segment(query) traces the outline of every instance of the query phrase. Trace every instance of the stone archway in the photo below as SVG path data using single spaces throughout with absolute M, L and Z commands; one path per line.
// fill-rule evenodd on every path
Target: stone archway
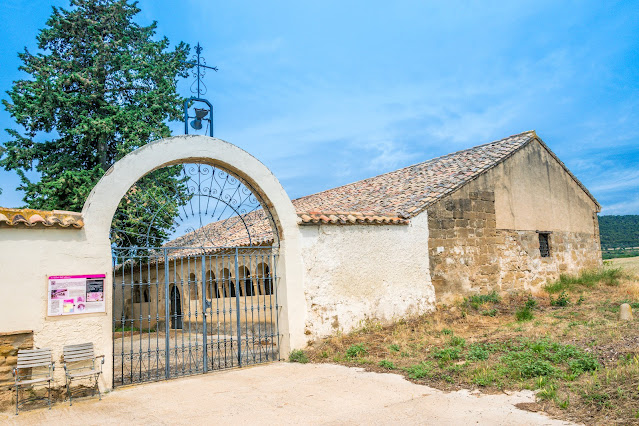
M 103 254 L 105 272 L 111 269 L 107 259 L 111 259 L 111 248 L 109 237 L 111 221 L 120 201 L 130 187 L 146 174 L 163 167 L 176 164 L 196 162 L 224 167 L 250 184 L 259 194 L 273 213 L 273 219 L 280 233 L 280 255 L 275 266 L 278 272 L 279 304 L 277 319 L 281 336 L 280 354 L 284 356 L 293 348 L 302 346 L 304 342 L 305 303 L 303 293 L 301 259 L 299 248 L 299 235 L 297 227 L 297 216 L 290 200 L 275 176 L 257 159 L 241 149 L 221 140 L 204 136 L 176 136 L 151 143 L 129 154 L 112 166 L 94 188 L 86 202 L 83 211 L 87 241 L 93 241 L 94 249 Z M 113 288 L 107 285 L 107 300 L 113 300 Z M 106 316 L 110 319 L 113 313 L 111 305 Z M 112 363 L 104 368 L 109 374 L 112 370 Z M 109 274 L 108 282 L 113 283 L 113 275 Z

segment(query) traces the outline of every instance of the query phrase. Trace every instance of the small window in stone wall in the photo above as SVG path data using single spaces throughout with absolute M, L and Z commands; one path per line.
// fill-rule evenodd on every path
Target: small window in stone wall
M 550 257 L 550 254 L 549 233 L 545 233 L 541 232 L 537 235 L 539 235 L 539 241 L 540 251 L 541 257 Z

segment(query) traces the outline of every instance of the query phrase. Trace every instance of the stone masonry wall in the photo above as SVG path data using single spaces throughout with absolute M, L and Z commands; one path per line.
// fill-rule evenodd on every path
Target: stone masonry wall
M 18 350 L 23 349 L 33 349 L 33 331 L 17 331 L 15 332 L 8 332 L 0 333 L 0 391 L 7 391 L 8 385 L 14 384 L 14 379 L 12 373 L 13 368 L 17 365 L 17 358 Z
M 438 303 L 463 295 L 499 291 L 527 290 L 539 287 L 548 281 L 557 279 L 561 273 L 575 274 L 584 269 L 596 268 L 601 265 L 597 222 L 594 216 L 594 233 L 552 231 L 549 237 L 550 257 L 540 257 L 538 232 L 531 230 L 496 229 L 494 191 L 487 190 L 488 182 L 481 177 L 442 199 L 427 209 L 430 233 L 429 246 L 430 272 Z
M 476 183 L 471 183 L 452 194 L 443 198 L 428 209 L 428 216 L 430 236 L 428 249 L 429 253 L 431 277 L 438 303 L 456 295 L 489 291 L 499 282 L 500 272 L 498 260 L 499 254 L 495 215 L 495 205 L 494 192 L 482 190 Z
M 593 269 L 599 267 L 599 246 L 592 234 L 563 232 L 554 231 L 549 235 L 550 257 L 541 257 L 539 249 L 539 238 L 537 232 L 531 231 L 497 230 L 497 236 L 500 243 L 499 253 L 500 285 L 500 290 L 511 290 L 521 288 L 527 289 L 536 288 L 544 284 L 549 280 L 556 280 L 562 273 L 575 274 L 584 269 Z

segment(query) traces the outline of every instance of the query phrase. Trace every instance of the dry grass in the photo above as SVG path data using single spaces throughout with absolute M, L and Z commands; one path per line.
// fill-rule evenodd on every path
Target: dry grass
M 492 295 L 462 300 L 450 305 L 440 305 L 435 313 L 386 325 L 370 322 L 354 333 L 336 335 L 312 344 L 306 354 L 312 362 L 330 362 L 401 374 L 413 381 L 446 390 L 465 388 L 478 388 L 485 392 L 501 392 L 505 390 L 539 389 L 537 407 L 560 418 L 592 424 L 639 423 L 639 280 L 629 274 L 605 272 L 600 282 L 592 283 L 591 275 L 583 286 L 576 280 L 561 291 L 552 293 L 543 290 L 535 294 L 510 294 L 497 299 Z M 620 322 L 616 319 L 621 302 L 631 303 L 636 317 L 632 322 Z M 518 322 L 519 312 L 527 308 L 533 319 Z M 610 281 L 612 275 L 619 279 Z
M 630 258 L 618 258 L 612 259 L 605 261 L 607 267 L 621 267 L 626 271 L 639 277 L 639 257 L 632 257 Z

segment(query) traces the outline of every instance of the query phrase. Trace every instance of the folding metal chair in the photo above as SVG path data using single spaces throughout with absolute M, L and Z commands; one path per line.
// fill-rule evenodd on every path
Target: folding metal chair
M 53 373 L 55 366 L 52 357 L 51 348 L 40 349 L 18 350 L 17 366 L 13 370 L 13 374 L 15 378 L 16 402 L 16 415 L 18 415 L 19 407 L 29 402 L 46 399 L 50 410 L 51 406 L 51 382 L 53 379 Z M 26 386 L 33 388 L 32 386 L 47 383 L 48 387 L 47 397 L 39 397 L 34 394 L 20 402 L 20 388 Z
M 71 384 L 74 379 L 85 379 L 83 378 L 93 379 L 92 392 L 94 396 L 96 389 L 101 401 L 101 395 L 98 384 L 99 377 L 102 373 L 102 364 L 104 364 L 104 355 L 94 356 L 94 343 L 85 343 L 81 344 L 69 345 L 63 347 L 64 370 L 65 368 L 67 395 L 72 406 L 72 399 Z M 101 357 L 101 362 L 98 369 L 96 366 L 96 360 Z

